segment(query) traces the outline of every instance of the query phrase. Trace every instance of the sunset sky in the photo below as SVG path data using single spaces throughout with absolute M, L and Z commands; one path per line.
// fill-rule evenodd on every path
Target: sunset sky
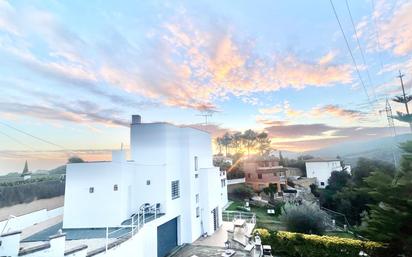
M 385 115 L 378 112 L 385 107 L 385 98 L 401 93 L 397 70 L 402 69 L 408 94 L 411 88 L 412 68 L 412 2 L 401 0 L 347 0 L 357 33 L 353 28 L 345 0 L 337 0 L 333 2 L 357 64 L 365 89 L 362 84 L 348 50 L 329 0 L 303 1 L 299 0 L 277 1 L 74 1 L 12 1 L 0 0 L 0 172 L 21 171 L 27 158 L 31 170 L 54 167 L 65 162 L 68 154 L 76 154 L 88 160 L 110 159 L 107 150 L 120 148 L 122 141 L 128 148 L 130 115 L 141 114 L 143 122 L 164 121 L 179 125 L 202 127 L 216 136 L 228 131 L 251 129 L 268 132 L 276 149 L 302 152 L 348 141 L 373 139 L 390 135 Z M 206 109 L 215 111 L 207 126 L 200 125 L 204 120 L 199 114 Z M 399 133 L 409 132 L 404 124 L 396 122 Z M 26 135 L 22 131 L 51 142 L 53 145 Z M 401 104 L 392 104 L 393 109 L 403 111 Z M 356 33 L 361 47 L 357 44 Z

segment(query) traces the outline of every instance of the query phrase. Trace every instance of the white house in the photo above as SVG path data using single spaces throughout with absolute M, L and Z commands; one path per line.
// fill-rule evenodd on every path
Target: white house
M 125 152 L 121 150 L 113 152 L 112 161 L 100 162 L 73 163 L 67 165 L 63 229 L 95 228 L 118 227 L 132 216 L 154 205 L 159 222 L 152 222 L 158 228 L 153 230 L 147 235 L 139 235 L 148 242 L 142 242 L 146 249 L 142 249 L 142 256 L 164 256 L 173 248 L 184 243 L 191 243 L 203 235 L 210 235 L 219 228 L 222 222 L 222 211 L 227 202 L 226 174 L 213 166 L 211 138 L 208 133 L 196 129 L 179 127 L 165 123 L 142 123 L 139 115 L 132 115 L 130 144 L 131 148 L 131 160 L 126 160 Z M 147 229 L 138 232 L 144 233 Z
M 341 171 L 343 170 L 340 159 L 333 159 L 313 158 L 315 159 L 310 159 L 305 161 L 307 177 L 310 178 L 316 178 L 317 185 L 321 188 L 325 188 L 328 184 L 328 179 L 330 178 L 332 171 Z M 345 165 L 345 169 L 349 174 L 351 172 L 350 165 Z

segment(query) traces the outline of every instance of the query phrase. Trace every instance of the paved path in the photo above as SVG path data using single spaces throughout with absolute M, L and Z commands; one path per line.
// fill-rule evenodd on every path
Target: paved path
M 192 256 L 201 257 L 222 257 L 222 254 L 226 253 L 225 252 L 225 248 L 221 247 L 206 246 L 200 245 L 185 245 L 184 247 L 171 255 L 167 256 L 168 257 L 194 257 Z M 240 250 L 236 250 L 235 254 L 231 256 L 236 257 L 247 257 L 251 256 L 248 252 Z

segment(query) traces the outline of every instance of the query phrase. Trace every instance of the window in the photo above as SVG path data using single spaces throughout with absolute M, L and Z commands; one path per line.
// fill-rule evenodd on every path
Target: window
M 199 203 L 199 194 L 197 194 L 195 195 L 196 203 Z
M 89 193 L 94 193 L 94 187 L 90 187 L 89 189 Z
M 321 182 L 321 186 L 324 186 L 325 183 L 323 182 Z
M 221 179 L 221 187 L 225 187 L 226 185 L 226 179 Z
M 262 174 L 258 174 L 258 179 L 262 179 Z
M 146 185 L 150 185 L 151 183 L 150 179 L 149 181 L 148 179 L 146 182 Z
M 118 191 L 118 185 L 116 183 L 113 187 L 114 192 L 115 191 Z
M 179 180 L 175 180 L 177 181 L 172 181 L 171 183 L 171 187 L 172 199 L 176 199 L 180 197 L 180 191 L 179 184 Z
M 198 178 L 198 174 L 196 172 L 195 177 L 196 178 Z
M 199 217 L 200 215 L 200 208 L 198 207 L 196 207 L 196 217 Z
M 195 171 L 198 171 L 198 158 L 196 155 L 194 158 Z

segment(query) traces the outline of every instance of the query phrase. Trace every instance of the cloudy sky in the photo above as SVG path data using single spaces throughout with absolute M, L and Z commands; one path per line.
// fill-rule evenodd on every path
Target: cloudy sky
M 120 1 L 14 1 L 0 0 L 0 172 L 20 171 L 27 158 L 32 169 L 49 168 L 64 162 L 69 151 L 90 160 L 108 159 L 108 150 L 118 148 L 122 142 L 127 146 L 129 139 L 128 125 L 132 114 L 141 114 L 144 122 L 165 121 L 180 125 L 190 125 L 207 129 L 215 136 L 228 131 L 251 129 L 269 132 L 275 148 L 300 152 L 324 147 L 346 141 L 366 140 L 390 135 L 385 116 L 378 111 L 385 107 L 385 99 L 401 92 L 396 76 L 399 69 L 403 70 L 408 93 L 411 86 L 412 68 L 412 2 L 400 0 L 362 0 L 334 1 L 336 11 L 357 65 L 352 60 L 329 0 L 303 1 L 298 0 L 280 1 Z M 214 110 L 210 125 L 202 126 L 203 118 L 198 115 L 207 110 Z M 408 131 L 403 124 L 397 123 L 399 133 Z M 33 138 L 21 132 L 36 136 L 52 144 Z M 402 106 L 393 104 L 393 109 L 402 111 Z

